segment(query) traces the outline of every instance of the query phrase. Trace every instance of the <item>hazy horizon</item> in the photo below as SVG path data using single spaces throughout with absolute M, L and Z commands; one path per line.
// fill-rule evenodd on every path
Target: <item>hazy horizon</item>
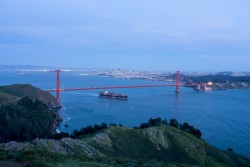
M 141 72 L 145 71 L 150 72 L 161 72 L 166 73 L 171 72 L 169 73 L 174 73 L 180 70 L 168 70 L 170 71 L 162 70 L 150 70 L 140 69 L 140 70 L 124 68 L 104 68 L 96 68 L 88 67 L 90 68 L 84 67 L 63 67 L 49 66 L 43 65 L 45 66 L 33 65 L 17 65 L 19 64 L 13 65 L 6 65 L 0 64 L 0 69 L 1 71 L 1 66 L 5 66 L 10 68 L 11 67 L 20 66 L 22 68 L 32 69 L 32 67 L 37 68 L 42 68 L 40 69 L 47 68 L 48 68 L 48 71 L 51 67 L 52 69 L 69 70 L 73 70 L 71 71 L 78 70 L 92 70 L 90 71 L 99 70 L 118 70 L 118 69 L 122 71 L 128 71 Z M 201 71 L 196 70 L 198 71 L 179 71 L 182 73 L 216 73 L 226 72 L 241 73 L 250 73 L 250 71 L 234 71 L 230 70 L 218 71 Z M 7 67 L 6 69 L 8 69 Z M 16 68 L 15 70 L 17 70 Z

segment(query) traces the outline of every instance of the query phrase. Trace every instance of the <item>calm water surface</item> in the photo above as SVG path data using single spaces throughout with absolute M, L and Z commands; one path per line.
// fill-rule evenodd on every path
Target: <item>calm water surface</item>
M 61 102 L 64 108 L 59 111 L 60 115 L 63 117 L 64 121 L 59 128 L 62 131 L 71 132 L 75 129 L 79 129 L 88 125 L 99 124 L 103 122 L 122 124 L 129 127 L 139 126 L 141 122 L 147 122 L 149 118 L 161 117 L 169 119 L 174 117 L 180 122 L 187 122 L 196 127 L 202 131 L 202 138 L 213 145 L 224 150 L 230 147 L 236 152 L 250 158 L 250 90 L 227 90 L 207 92 L 198 92 L 188 88 L 182 87 L 179 96 L 174 92 L 175 87 L 161 87 L 157 88 L 116 89 L 107 91 L 118 93 L 123 93 L 128 95 L 128 100 L 119 100 L 99 98 L 98 94 L 100 90 L 85 91 L 65 92 L 61 93 Z M 78 72 L 64 72 L 61 77 L 61 88 L 84 87 L 118 85 L 132 85 L 165 83 L 160 81 L 134 80 L 103 77 L 85 76 L 80 76 Z M 55 73 L 43 72 L 28 72 L 29 76 L 18 76 L 19 71 L 2 71 L 0 73 L 0 85 L 19 83 L 30 83 L 42 89 L 55 89 Z M 68 128 L 63 127 L 65 123 L 70 124 Z

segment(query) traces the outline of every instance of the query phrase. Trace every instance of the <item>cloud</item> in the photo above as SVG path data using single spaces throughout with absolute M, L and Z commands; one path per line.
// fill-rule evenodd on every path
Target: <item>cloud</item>
M 250 45 L 250 24 L 248 21 L 250 17 L 250 1 L 212 0 L 191 0 L 187 1 L 179 0 L 174 1 L 168 0 L 161 0 L 157 1 L 149 0 L 140 0 L 136 1 L 132 0 L 121 1 L 113 0 L 78 0 L 70 1 L 66 0 L 56 1 L 45 0 L 41 1 L 23 0 L 24 1 L 12 0 L 4 0 L 0 2 L 0 53 L 15 56 L 15 54 L 40 56 L 45 55 L 50 55 L 52 60 L 60 57 L 65 59 L 69 56 L 73 56 L 79 59 L 89 59 L 88 54 L 96 59 L 107 56 L 107 60 L 112 64 L 117 64 L 120 58 L 125 61 L 119 64 L 125 65 L 135 64 L 140 64 L 143 69 L 143 61 L 147 69 L 147 62 L 154 62 L 156 68 L 166 64 L 161 62 L 172 62 L 172 67 L 180 65 L 184 68 L 186 64 L 194 62 L 197 58 L 196 64 L 203 63 L 204 60 L 215 61 L 232 60 L 232 65 L 232 67 L 236 67 L 233 60 L 245 61 L 249 61 Z M 76 61 L 71 63 L 76 64 L 81 61 Z M 183 63 L 177 61 L 181 59 Z M 90 62 L 94 65 L 95 61 Z

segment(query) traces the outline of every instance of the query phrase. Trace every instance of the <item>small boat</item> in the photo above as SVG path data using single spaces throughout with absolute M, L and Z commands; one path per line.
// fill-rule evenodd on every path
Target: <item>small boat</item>
M 114 99 L 118 99 L 127 100 L 128 96 L 124 94 L 117 94 L 110 92 L 106 91 L 104 92 L 100 92 L 99 95 L 101 97 L 109 98 Z

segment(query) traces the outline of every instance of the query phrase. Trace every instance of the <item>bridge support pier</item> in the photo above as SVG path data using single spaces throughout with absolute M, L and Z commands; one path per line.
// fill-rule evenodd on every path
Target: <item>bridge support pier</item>
M 180 93 L 180 71 L 177 71 L 176 74 L 176 93 Z
M 60 74 L 61 70 L 56 70 L 57 75 L 56 80 L 56 99 L 59 106 L 60 106 L 60 91 L 61 93 L 60 84 Z

